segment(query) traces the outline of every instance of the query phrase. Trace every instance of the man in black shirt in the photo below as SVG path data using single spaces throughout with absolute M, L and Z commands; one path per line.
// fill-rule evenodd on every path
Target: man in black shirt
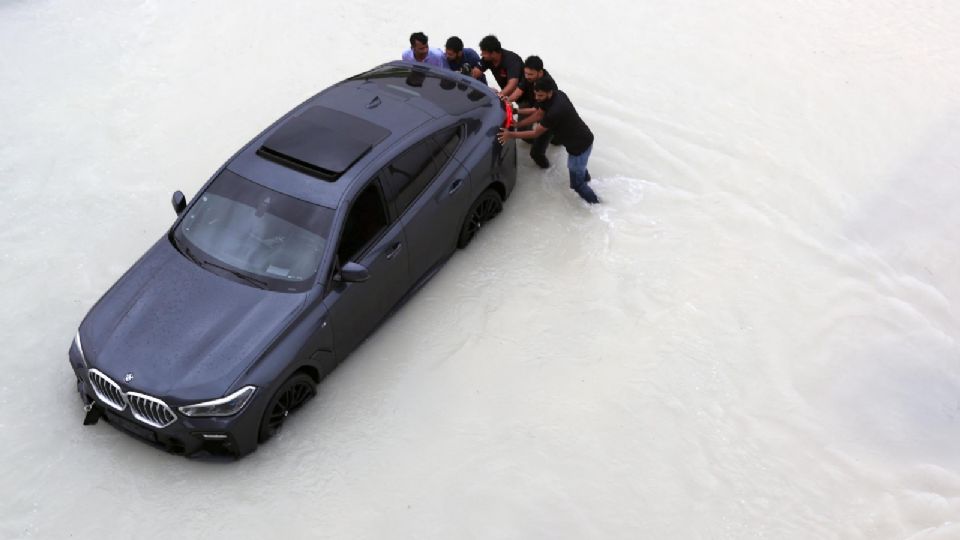
M 544 69 L 544 64 L 541 58 L 535 55 L 531 55 L 524 61 L 522 73 L 523 77 L 518 83 L 516 90 L 508 97 L 509 101 L 518 103 L 521 108 L 531 108 L 535 107 L 535 103 L 533 85 L 536 81 L 545 76 L 550 76 L 549 72 Z
M 540 137 L 549 130 L 565 147 L 568 153 L 568 167 L 570 179 L 570 188 L 574 190 L 587 202 L 593 204 L 598 203 L 599 199 L 588 184 L 590 177 L 587 165 L 594 141 L 594 137 L 589 127 L 585 124 L 564 92 L 559 90 L 552 78 L 544 77 L 534 83 L 534 94 L 539 108 L 537 112 L 517 124 L 518 128 L 537 122 L 541 123 L 532 131 L 524 131 L 518 132 L 501 129 L 497 139 L 502 143 L 515 138 L 528 139 Z
M 544 69 L 543 60 L 538 56 L 533 55 L 524 60 L 523 77 L 520 81 L 516 90 L 507 99 L 512 102 L 516 102 L 519 107 L 518 113 L 521 117 L 525 117 L 536 112 L 537 106 L 534 96 L 533 86 L 536 81 L 544 77 L 550 77 L 548 71 Z M 530 155 L 533 161 L 541 168 L 549 168 L 550 163 L 545 154 L 548 145 L 553 137 L 553 133 L 548 131 L 533 141 Z
M 505 99 L 512 94 L 517 87 L 523 71 L 523 61 L 519 55 L 511 51 L 503 49 L 498 39 L 493 35 L 488 35 L 481 40 L 479 44 L 481 51 L 481 64 L 472 70 L 472 77 L 479 79 L 484 71 L 491 69 L 494 77 L 501 89 L 498 95 L 501 99 Z

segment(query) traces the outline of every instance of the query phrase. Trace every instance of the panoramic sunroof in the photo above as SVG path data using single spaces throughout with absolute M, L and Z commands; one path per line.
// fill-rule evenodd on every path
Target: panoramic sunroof
M 287 121 L 268 138 L 257 152 L 261 156 L 325 180 L 336 180 L 375 145 L 390 134 L 389 130 L 354 116 L 321 106 L 314 106 Z

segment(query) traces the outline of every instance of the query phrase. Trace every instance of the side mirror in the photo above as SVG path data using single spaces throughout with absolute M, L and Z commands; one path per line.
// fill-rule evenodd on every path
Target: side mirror
M 182 213 L 186 207 L 186 200 L 184 195 L 181 191 L 177 190 L 173 194 L 171 202 L 174 209 L 177 215 Z
M 354 283 L 363 282 L 369 279 L 369 274 L 368 269 L 364 266 L 354 262 L 348 262 L 340 269 L 338 279 L 339 281 L 347 283 Z

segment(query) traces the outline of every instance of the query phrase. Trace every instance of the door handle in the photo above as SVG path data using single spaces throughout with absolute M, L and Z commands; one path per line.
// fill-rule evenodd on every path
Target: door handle
M 448 193 L 451 194 L 455 193 L 463 184 L 463 180 L 461 179 L 456 179 L 451 185 L 449 189 Z
M 396 256 L 396 255 L 400 250 L 402 246 L 402 242 L 398 242 L 389 247 L 385 257 L 389 260 Z

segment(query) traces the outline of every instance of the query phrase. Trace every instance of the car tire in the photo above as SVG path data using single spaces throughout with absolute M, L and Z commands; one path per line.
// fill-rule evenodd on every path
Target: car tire
M 262 418 L 259 431 L 259 442 L 265 442 L 279 432 L 288 415 L 297 410 L 316 395 L 316 385 L 309 375 L 301 372 L 293 375 L 283 383 L 268 403 Z
M 459 234 L 457 245 L 461 249 L 466 248 L 483 225 L 495 218 L 502 210 L 503 201 L 498 193 L 492 188 L 488 188 L 477 198 L 471 206 L 466 215 Z

